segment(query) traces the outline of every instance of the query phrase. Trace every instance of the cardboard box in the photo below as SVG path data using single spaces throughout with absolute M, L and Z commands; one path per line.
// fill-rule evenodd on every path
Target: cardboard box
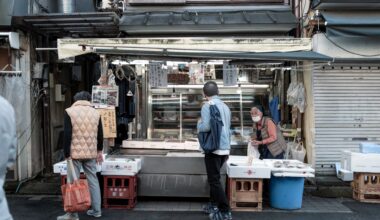
M 361 172 L 376 173 L 380 173 L 380 154 L 367 154 L 355 152 L 347 151 L 343 151 L 341 161 L 342 169 L 354 172 Z
M 141 169 L 141 167 L 142 163 L 140 158 L 107 158 L 102 164 L 102 175 L 118 175 L 133 176 L 137 174 Z

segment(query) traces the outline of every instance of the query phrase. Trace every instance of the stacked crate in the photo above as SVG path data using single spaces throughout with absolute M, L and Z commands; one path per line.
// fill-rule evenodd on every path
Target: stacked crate
M 137 200 L 137 176 L 118 176 L 110 175 L 108 176 L 104 176 L 103 194 L 103 204 L 104 208 L 125 209 L 131 209 L 135 207 Z
M 262 205 L 263 199 L 262 197 L 263 193 L 263 183 L 264 179 L 269 179 L 271 176 L 271 168 L 265 161 L 256 159 L 253 161 L 248 160 L 248 157 L 244 156 L 230 156 L 227 162 L 227 173 L 228 177 L 227 182 L 227 193 L 230 204 L 231 209 L 234 211 L 262 211 L 263 207 Z
M 113 157 L 111 158 L 107 158 L 102 164 L 103 186 L 103 204 L 104 208 L 123 209 L 133 209 L 137 202 L 137 174 L 141 168 L 141 159 L 137 158 L 128 158 L 120 157 L 122 158 Z
M 353 198 L 358 201 L 362 202 L 371 203 L 380 203 L 380 173 L 361 173 L 358 172 L 354 173 L 354 179 L 352 183 L 353 193 Z
M 252 179 L 232 178 L 228 178 L 227 183 L 228 189 L 227 187 L 227 192 L 230 204 L 231 209 L 234 211 L 262 211 L 262 201 L 263 183 L 263 179 Z

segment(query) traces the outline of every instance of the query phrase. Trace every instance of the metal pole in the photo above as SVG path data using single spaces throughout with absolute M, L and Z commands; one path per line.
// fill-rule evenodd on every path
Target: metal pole
M 182 110 L 183 110 L 182 105 L 183 101 L 182 103 L 182 91 L 180 94 L 180 113 L 179 117 L 180 121 L 180 136 L 179 138 L 181 142 L 183 138 L 183 130 L 182 126 L 183 128 L 182 115 L 183 115 Z
M 44 154 L 45 152 L 44 159 L 45 169 L 46 173 L 52 173 L 52 149 L 51 142 L 52 144 L 51 137 L 51 127 L 50 100 L 50 85 L 48 85 L 48 86 L 45 90 L 45 94 L 43 100 L 43 117 L 44 125 L 43 123 L 44 129 Z M 45 59 L 46 63 L 49 63 L 49 51 L 45 51 Z M 46 37 L 45 43 L 47 47 L 49 44 L 49 37 Z M 50 77 L 50 74 L 48 74 L 48 78 Z M 49 79 L 48 81 L 50 84 Z
M 43 98 L 43 130 L 44 136 L 43 134 L 44 152 L 44 159 L 45 169 L 46 173 L 51 173 L 52 171 L 51 151 L 50 138 L 51 137 L 50 133 L 50 98 L 49 94 L 48 89 L 45 89 L 45 94 Z

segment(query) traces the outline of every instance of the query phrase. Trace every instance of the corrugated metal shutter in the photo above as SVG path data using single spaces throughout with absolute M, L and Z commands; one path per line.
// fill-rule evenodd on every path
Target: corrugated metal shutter
M 327 66 L 314 70 L 313 75 L 313 88 L 314 102 L 315 124 L 315 151 L 316 171 L 320 174 L 333 174 L 335 171 L 335 163 L 340 161 L 341 153 L 342 150 L 358 150 L 360 142 L 370 141 L 371 142 L 380 142 L 380 66 L 366 65 L 335 65 L 333 66 Z

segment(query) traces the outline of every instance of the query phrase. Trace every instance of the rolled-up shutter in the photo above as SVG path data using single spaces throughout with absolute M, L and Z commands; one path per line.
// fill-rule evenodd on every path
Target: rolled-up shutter
M 358 150 L 360 142 L 380 142 L 380 66 L 368 65 L 335 65 L 321 68 L 313 71 L 313 79 L 314 110 L 315 120 L 315 151 L 316 171 L 320 174 L 334 174 L 335 170 L 335 163 L 340 161 L 341 153 L 342 150 Z

